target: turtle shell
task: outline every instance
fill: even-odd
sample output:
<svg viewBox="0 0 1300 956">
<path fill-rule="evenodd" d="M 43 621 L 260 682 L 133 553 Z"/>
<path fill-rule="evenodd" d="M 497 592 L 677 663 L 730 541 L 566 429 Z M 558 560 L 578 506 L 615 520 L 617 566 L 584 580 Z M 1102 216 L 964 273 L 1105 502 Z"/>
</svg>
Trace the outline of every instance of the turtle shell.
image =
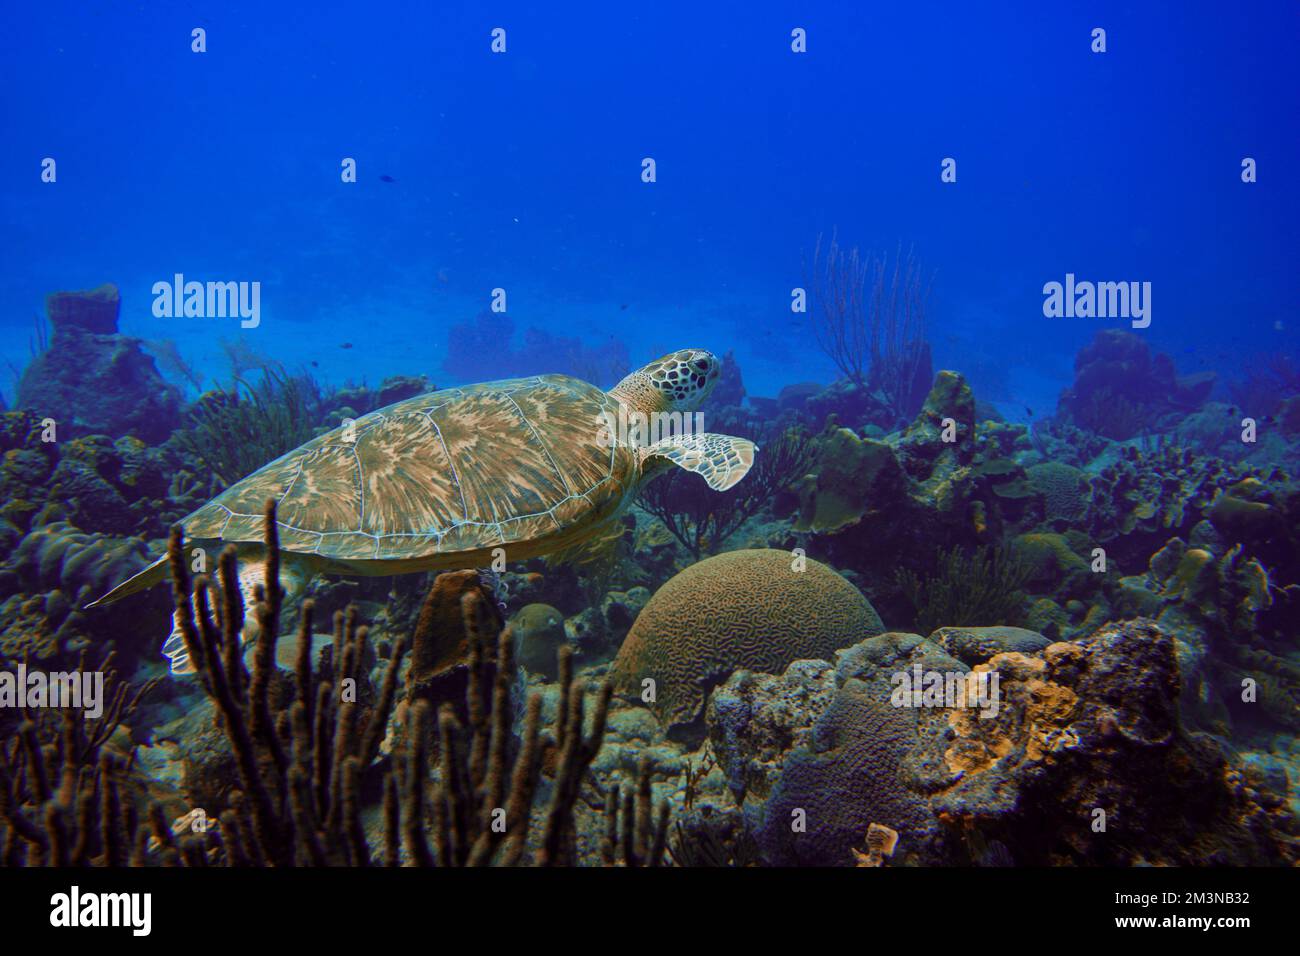
<svg viewBox="0 0 1300 956">
<path fill-rule="evenodd" d="M 265 500 L 276 499 L 281 550 L 320 558 L 323 565 L 376 573 L 460 566 L 475 553 L 506 545 L 510 560 L 542 553 L 580 541 L 606 518 L 619 511 L 639 471 L 634 451 L 600 439 L 604 415 L 617 413 L 617 402 L 595 386 L 563 375 L 546 375 L 444 390 L 404 400 L 314 438 L 242 480 L 182 521 L 186 534 L 195 541 L 262 542 Z"/>
</svg>

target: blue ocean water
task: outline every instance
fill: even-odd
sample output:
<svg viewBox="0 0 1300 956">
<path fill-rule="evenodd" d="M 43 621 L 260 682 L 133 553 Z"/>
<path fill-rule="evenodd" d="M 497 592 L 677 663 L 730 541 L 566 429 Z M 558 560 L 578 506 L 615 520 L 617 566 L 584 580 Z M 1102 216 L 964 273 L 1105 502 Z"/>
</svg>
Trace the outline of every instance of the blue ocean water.
<svg viewBox="0 0 1300 956">
<path fill-rule="evenodd" d="M 771 395 L 790 382 L 832 380 L 837 372 L 789 302 L 819 233 L 865 249 L 911 248 L 934 278 L 927 319 L 937 367 L 957 367 L 1010 417 L 1053 404 L 1081 344 L 1117 320 L 1043 317 L 1043 285 L 1072 273 L 1085 280 L 1151 282 L 1152 324 L 1140 333 L 1187 372 L 1215 370 L 1230 379 L 1264 355 L 1295 354 L 1300 72 L 1294 53 L 1300 10 L 1293 2 L 1248 3 L 1230 12 L 1213 3 L 1049 5 L 791 3 L 607 5 L 465 4 L 53 3 L 10 7 L 0 46 L 0 216 L 6 239 L 0 270 L 0 350 L 20 370 L 47 292 L 116 283 L 122 291 L 122 331 L 148 340 L 169 339 L 207 376 L 228 378 L 220 343 L 237 340 L 291 368 L 306 366 L 327 383 L 425 373 L 441 385 L 460 377 L 445 365 L 450 330 L 489 307 L 493 288 L 505 289 L 518 343 L 530 327 L 597 346 L 622 343 L 634 366 L 683 345 L 735 352 L 751 394 Z M 152 286 L 179 273 L 192 280 L 261 282 L 261 324 L 242 330 L 237 320 L 154 317 Z M 1243 158 L 1257 161 L 1258 182 L 1242 182 Z M 941 182 L 943 159 L 956 159 L 957 182 Z M 343 159 L 356 159 L 357 182 L 341 181 Z M 42 182 L 44 158 L 57 160 L 57 182 Z M 206 53 L 192 52 L 192 29 L 206 30 Z M 506 30 L 506 52 L 492 53 L 492 29 Z M 807 53 L 791 50 L 793 29 L 806 30 Z M 657 181 L 642 182 L 644 158 L 655 159 Z M 1097 27 L 1106 30 L 1106 52 L 1090 50 Z"/>
</svg>

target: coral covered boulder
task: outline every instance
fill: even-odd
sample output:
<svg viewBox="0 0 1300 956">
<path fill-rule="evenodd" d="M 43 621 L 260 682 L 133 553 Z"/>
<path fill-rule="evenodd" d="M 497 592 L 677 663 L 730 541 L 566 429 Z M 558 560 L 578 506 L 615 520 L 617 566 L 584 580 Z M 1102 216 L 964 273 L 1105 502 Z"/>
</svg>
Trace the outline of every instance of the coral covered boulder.
<svg viewBox="0 0 1300 956">
<path fill-rule="evenodd" d="M 670 732 L 685 731 L 698 720 L 710 690 L 738 669 L 780 674 L 793 660 L 827 658 L 833 651 L 883 631 L 883 625 L 871 605 L 854 586 L 825 565 L 778 550 L 758 549 L 723 553 L 691 566 L 667 582 L 640 612 L 610 671 L 619 693 L 640 698 L 647 679 L 654 681 L 654 700 L 651 705 Z"/>
<path fill-rule="evenodd" d="M 115 582 L 131 575 L 149 563 L 149 547 L 138 538 L 117 538 L 84 532 L 65 522 L 52 522 L 25 535 L 0 567 L 0 668 L 22 660 L 27 653 L 35 660 L 71 665 L 92 642 L 104 650 L 115 648 L 124 662 L 132 662 L 155 636 L 139 626 L 147 610 L 167 605 L 166 595 L 155 594 L 138 597 L 106 611 L 85 613 L 81 607 Z"/>
<path fill-rule="evenodd" d="M 710 700 L 707 717 L 711 743 L 763 862 L 768 865 L 848 866 L 854 862 L 851 848 L 860 844 L 872 824 L 887 826 L 901 834 L 902 857 L 919 863 L 942 860 L 941 829 L 920 788 L 910 758 L 927 726 L 936 734 L 940 713 L 895 707 L 891 702 L 891 674 L 913 668 L 963 673 L 967 668 L 915 634 L 890 633 L 874 636 L 838 655 L 838 665 L 825 661 L 799 661 L 779 676 L 736 673 Z"/>
<path fill-rule="evenodd" d="M 799 497 L 799 513 L 795 526 L 797 530 L 833 533 L 856 523 L 879 501 L 901 498 L 906 494 L 906 479 L 892 449 L 884 442 L 859 437 L 847 428 L 836 428 L 825 433 L 816 444 L 817 451 L 811 472 L 796 483 L 795 490 Z"/>
<path fill-rule="evenodd" d="M 1034 631 L 1017 627 L 993 626 L 989 627 L 943 627 L 931 634 L 929 640 L 957 659 L 972 665 L 983 662 L 997 654 L 1006 652 L 1035 653 L 1044 650 L 1050 643 L 1046 637 Z"/>
<path fill-rule="evenodd" d="M 181 399 L 178 391 L 163 380 L 152 359 L 142 351 L 140 340 L 118 334 L 117 321 L 120 302 L 117 288 L 110 284 L 85 292 L 59 292 L 47 297 L 47 310 L 54 334 L 49 348 L 35 357 L 23 374 L 18 387 L 17 406 L 56 421 L 63 429 L 59 437 L 104 433 L 116 438 L 129 433 L 148 442 L 162 442 L 180 422 Z"/>
<path fill-rule="evenodd" d="M 1044 643 L 1029 632 L 1007 629 L 939 633 L 938 639 L 973 659 L 1000 645 L 1009 648 L 970 668 L 935 642 L 912 634 L 889 633 L 872 637 L 826 661 L 798 661 L 781 675 L 738 673 L 711 695 L 707 715 L 710 742 L 763 862 L 774 865 L 849 865 L 873 824 L 898 833 L 891 865 L 1110 865 L 1275 864 L 1295 862 L 1296 824 L 1279 797 L 1249 784 L 1249 769 L 1214 739 L 1187 731 L 1180 720 L 1178 665 L 1171 636 L 1149 620 L 1106 624 L 1078 642 Z M 938 694 L 897 694 L 901 679 L 914 675 L 939 675 Z"/>
</svg>

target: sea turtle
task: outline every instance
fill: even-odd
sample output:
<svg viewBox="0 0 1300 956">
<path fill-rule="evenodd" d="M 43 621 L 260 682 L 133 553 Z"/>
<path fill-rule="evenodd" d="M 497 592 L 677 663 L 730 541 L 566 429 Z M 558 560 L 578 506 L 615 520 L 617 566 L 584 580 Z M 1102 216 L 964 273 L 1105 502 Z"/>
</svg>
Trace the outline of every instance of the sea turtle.
<svg viewBox="0 0 1300 956">
<path fill-rule="evenodd" d="M 728 490 L 750 470 L 757 449 L 750 440 L 691 430 L 692 416 L 720 378 L 720 361 L 706 350 L 688 349 L 671 353 L 622 379 L 609 393 L 571 376 L 548 374 L 435 391 L 390 405 L 314 438 L 243 479 L 180 522 L 189 545 L 211 551 L 233 542 L 241 557 L 241 586 L 247 596 L 261 576 L 259 562 L 266 500 L 276 500 L 283 589 L 291 595 L 318 573 L 381 575 L 485 566 L 502 553 L 512 561 L 571 548 L 593 536 L 628 507 L 643 484 L 673 463 L 701 475 L 715 491 Z M 104 605 L 161 582 L 167 575 L 166 558 L 161 558 L 89 606 Z M 162 648 L 175 674 L 192 672 L 182 638 L 175 629 Z"/>
</svg>

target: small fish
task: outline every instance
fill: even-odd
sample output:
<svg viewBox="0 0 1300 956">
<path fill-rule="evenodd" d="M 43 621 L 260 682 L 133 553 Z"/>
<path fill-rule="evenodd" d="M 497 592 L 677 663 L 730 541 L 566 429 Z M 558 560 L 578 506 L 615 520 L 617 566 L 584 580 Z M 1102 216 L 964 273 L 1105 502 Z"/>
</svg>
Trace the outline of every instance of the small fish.
<svg viewBox="0 0 1300 956">
<path fill-rule="evenodd" d="M 349 342 L 345 342 L 340 345 L 340 348 L 345 349 L 350 349 L 354 346 Z"/>
<path fill-rule="evenodd" d="M 624 311 L 628 309 L 628 303 L 624 303 L 620 305 L 620 311 Z"/>
<path fill-rule="evenodd" d="M 387 174 L 384 174 L 379 177 L 381 181 L 388 183 L 396 183 L 397 181 L 395 178 Z"/>
<path fill-rule="evenodd" d="M 314 360 L 310 363 L 312 367 L 319 367 L 318 362 Z"/>
</svg>

